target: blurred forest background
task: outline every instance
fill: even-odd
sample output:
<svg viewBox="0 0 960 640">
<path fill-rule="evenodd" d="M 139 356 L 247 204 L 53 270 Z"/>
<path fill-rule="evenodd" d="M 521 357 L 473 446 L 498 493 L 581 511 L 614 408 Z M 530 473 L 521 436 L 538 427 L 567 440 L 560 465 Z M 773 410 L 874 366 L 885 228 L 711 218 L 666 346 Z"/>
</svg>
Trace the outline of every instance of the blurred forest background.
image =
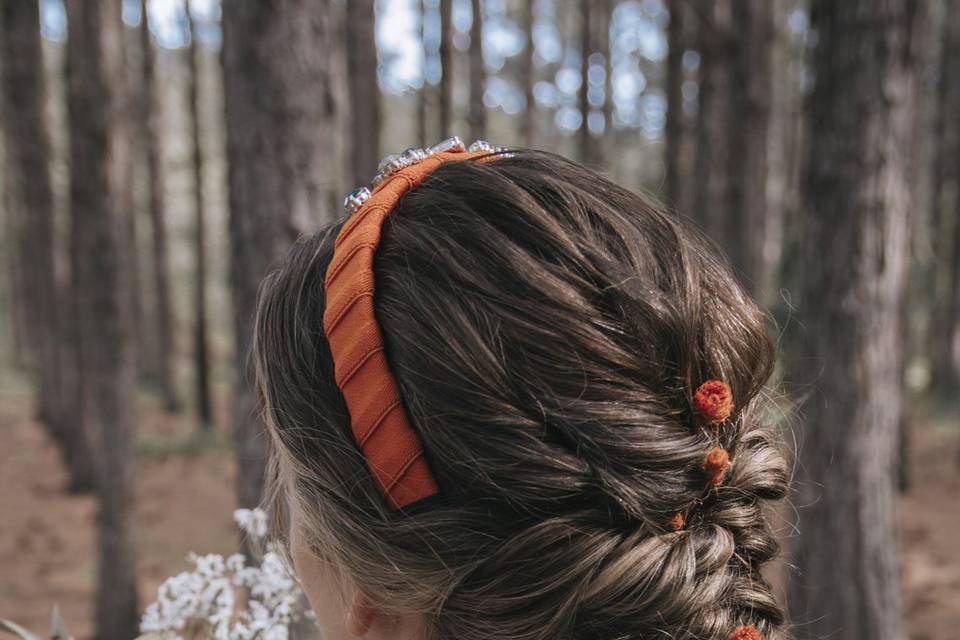
<svg viewBox="0 0 960 640">
<path fill-rule="evenodd" d="M 705 228 L 726 252 L 743 283 L 772 311 L 782 358 L 776 379 L 798 402 L 798 418 L 781 425 L 798 450 L 792 509 L 779 515 L 789 560 L 771 570 L 800 638 L 948 640 L 960 629 L 960 569 L 954 532 L 960 529 L 960 331 L 960 3 L 955 0 L 280 0 L 0 0 L 0 158 L 0 615 L 43 629 L 55 601 L 79 638 L 125 640 L 134 636 L 139 611 L 163 578 L 179 571 L 187 550 L 229 552 L 237 543 L 230 517 L 234 505 L 255 506 L 262 481 L 263 443 L 244 366 L 257 283 L 294 238 L 339 217 L 345 192 L 370 180 L 382 155 L 449 137 L 555 151 L 601 169 L 622 184 L 652 193 Z"/>
</svg>

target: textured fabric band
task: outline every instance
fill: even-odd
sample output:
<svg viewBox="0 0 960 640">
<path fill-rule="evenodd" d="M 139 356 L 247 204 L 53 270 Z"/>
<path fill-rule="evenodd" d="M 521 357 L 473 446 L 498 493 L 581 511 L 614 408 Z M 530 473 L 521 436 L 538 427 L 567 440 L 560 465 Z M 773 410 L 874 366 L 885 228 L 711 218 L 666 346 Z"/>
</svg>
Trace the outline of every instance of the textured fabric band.
<svg viewBox="0 0 960 640">
<path fill-rule="evenodd" d="M 336 381 L 348 406 L 353 434 L 366 460 L 370 471 L 390 508 L 394 510 L 437 493 L 439 489 L 425 458 L 420 440 L 411 425 L 397 384 L 386 359 L 383 336 L 374 313 L 374 288 L 373 257 L 380 241 L 382 223 L 404 194 L 417 186 L 435 169 L 446 162 L 469 160 L 485 156 L 489 159 L 497 158 L 486 150 L 469 152 L 462 150 L 440 152 L 427 156 L 377 181 L 376 186 L 346 220 L 336 239 L 333 256 L 325 275 L 326 302 L 323 323 L 334 363 Z"/>
</svg>

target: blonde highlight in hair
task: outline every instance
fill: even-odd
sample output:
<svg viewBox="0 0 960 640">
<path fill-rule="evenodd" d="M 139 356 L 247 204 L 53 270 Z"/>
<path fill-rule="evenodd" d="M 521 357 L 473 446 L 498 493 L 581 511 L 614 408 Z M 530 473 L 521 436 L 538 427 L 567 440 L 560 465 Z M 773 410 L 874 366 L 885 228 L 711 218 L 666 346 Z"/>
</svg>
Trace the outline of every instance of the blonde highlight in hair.
<svg viewBox="0 0 960 640">
<path fill-rule="evenodd" d="M 549 153 L 519 151 L 489 164 L 453 163 L 440 167 L 400 201 L 385 223 L 375 259 L 375 310 L 389 362 L 441 492 L 393 513 L 378 492 L 354 437 L 322 327 L 325 272 L 342 219 L 296 244 L 285 263 L 264 281 L 260 292 L 253 349 L 255 370 L 273 448 L 270 499 L 277 514 L 284 500 L 296 500 L 313 550 L 332 560 L 383 614 L 425 614 L 427 640 L 624 640 L 656 637 L 725 639 L 740 625 L 754 625 L 765 640 L 786 639 L 783 611 L 759 569 L 779 551 L 763 506 L 784 497 L 789 483 L 786 457 L 769 417 L 768 383 L 776 358 L 762 312 L 736 281 L 718 248 L 687 220 L 583 167 Z M 704 379 L 727 381 L 736 405 L 721 426 L 703 427 L 698 420 L 693 395 Z M 724 474 L 705 494 L 704 458 L 717 445 L 730 454 Z M 670 526 L 677 512 L 685 513 L 682 529 Z"/>
</svg>

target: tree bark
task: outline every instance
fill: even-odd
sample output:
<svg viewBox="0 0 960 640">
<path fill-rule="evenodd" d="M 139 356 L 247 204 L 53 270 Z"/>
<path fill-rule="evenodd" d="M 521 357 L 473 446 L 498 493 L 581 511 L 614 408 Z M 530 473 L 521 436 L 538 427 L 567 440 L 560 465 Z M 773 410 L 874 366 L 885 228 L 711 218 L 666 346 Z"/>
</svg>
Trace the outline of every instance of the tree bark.
<svg viewBox="0 0 960 640">
<path fill-rule="evenodd" d="M 680 201 L 686 189 L 682 188 L 684 171 L 682 164 L 684 135 L 686 131 L 683 107 L 683 95 L 682 90 L 684 79 L 683 54 L 686 47 L 685 36 L 686 14 L 689 0 L 671 0 L 669 4 L 668 49 L 666 73 L 667 115 L 665 129 L 665 188 L 666 200 L 674 207 L 685 213 L 689 213 Z"/>
<path fill-rule="evenodd" d="M 520 80 L 523 87 L 525 98 L 525 104 L 520 123 L 520 137 L 525 148 L 533 148 L 536 140 L 536 105 L 533 91 L 534 81 L 534 59 L 535 45 L 533 35 L 534 16 L 533 9 L 533 0 L 523 0 L 523 25 L 526 41 L 525 48 L 521 59 Z"/>
<path fill-rule="evenodd" d="M 766 218 L 767 143 L 771 88 L 770 49 L 772 34 L 772 7 L 764 0 L 719 0 L 715 2 L 702 2 L 697 40 L 701 58 L 696 173 L 695 217 L 726 252 L 739 279 L 756 296 L 761 296 L 765 285 L 766 266 L 763 253 Z"/>
<path fill-rule="evenodd" d="M 956 194 L 960 186 L 960 121 L 960 75 L 957 71 L 960 60 L 960 8 L 951 6 L 944 15 L 934 121 L 931 203 L 930 231 L 932 240 L 932 320 L 929 334 L 928 349 L 932 375 L 932 391 L 942 397 L 948 397 L 960 387 L 960 373 L 957 362 L 957 326 L 960 321 L 960 299 L 957 261 L 960 261 L 960 197 Z"/>
<path fill-rule="evenodd" d="M 953 387 L 945 386 L 948 394 L 951 387 L 955 392 L 960 385 L 960 365 L 958 365 L 958 343 L 960 339 L 958 335 L 958 327 L 960 327 L 960 202 L 954 208 L 953 249 L 948 280 L 947 303 L 951 316 L 948 326 L 952 328 L 945 335 L 944 349 L 948 351 L 951 360 Z M 947 374 L 942 374 L 942 377 L 947 377 Z"/>
<path fill-rule="evenodd" d="M 439 0 L 441 21 L 441 36 L 439 53 L 442 71 L 440 86 L 440 140 L 454 135 L 451 129 L 453 125 L 453 46 L 452 41 L 453 37 L 452 8 L 453 0 Z"/>
<path fill-rule="evenodd" d="M 613 73 L 612 52 L 610 33 L 613 12 L 615 4 L 614 0 L 606 0 L 601 3 L 602 17 L 599 33 L 597 37 L 597 49 L 602 53 L 604 66 L 603 101 L 602 112 L 604 125 L 602 134 L 597 141 L 598 157 L 598 164 L 606 165 L 612 139 L 613 127 L 613 92 L 612 77 Z M 605 169 L 613 171 L 612 164 Z"/>
<path fill-rule="evenodd" d="M 140 379 L 150 382 L 155 379 L 158 366 L 156 361 L 158 354 L 151 350 L 147 319 L 144 313 L 143 296 L 144 289 L 141 285 L 141 273 L 138 223 L 134 195 L 134 156 L 133 95 L 129 81 L 125 28 L 121 19 L 121 29 L 116 54 L 116 66 L 111 69 L 110 81 L 117 106 L 114 115 L 116 121 L 110 125 L 117 131 L 115 150 L 111 157 L 112 171 L 117 172 L 116 210 L 120 218 L 123 235 L 119 247 L 122 253 L 121 262 L 128 273 L 130 285 L 127 290 L 136 371 Z"/>
<path fill-rule="evenodd" d="M 731 155 L 726 164 L 730 171 L 727 211 L 734 232 L 726 236 L 726 247 L 734 267 L 755 297 L 763 299 L 767 284 L 767 266 L 764 257 L 764 242 L 766 234 L 768 141 L 772 80 L 770 63 L 773 32 L 773 6 L 768 0 L 745 0 L 732 3 L 732 16 L 736 37 L 731 38 L 734 47 L 731 86 L 740 88 L 733 95 L 733 108 L 728 125 L 730 133 Z"/>
<path fill-rule="evenodd" d="M 422 58 L 421 63 L 422 85 L 417 95 L 417 134 L 420 146 L 425 147 L 429 145 L 428 138 L 427 111 L 427 100 L 429 85 L 427 78 L 427 63 L 428 53 L 426 49 L 426 33 L 425 29 L 426 17 L 426 8 L 424 4 L 424 0 L 418 2 L 420 25 L 420 45 Z"/>
<path fill-rule="evenodd" d="M 188 94 L 192 147 L 192 162 L 194 190 L 194 254 L 195 258 L 194 289 L 194 333 L 193 354 L 195 374 L 195 389 L 197 404 L 197 413 L 201 428 L 210 429 L 214 424 L 210 378 L 210 362 L 208 342 L 207 293 L 206 207 L 204 193 L 204 168 L 201 125 L 200 121 L 202 109 L 200 91 L 201 56 L 196 23 L 193 17 L 191 0 L 187 0 L 186 9 L 191 35 L 188 57 Z"/>
<path fill-rule="evenodd" d="M 141 22 L 140 27 L 142 74 L 142 92 L 145 152 L 146 160 L 153 255 L 153 269 L 156 304 L 154 312 L 156 324 L 156 346 L 151 351 L 156 354 L 157 381 L 165 408 L 170 411 L 177 411 L 180 407 L 175 381 L 176 351 L 173 326 L 175 316 L 171 300 L 164 186 L 162 116 L 161 92 L 155 92 L 155 57 L 150 32 L 146 0 L 141 0 Z"/>
<path fill-rule="evenodd" d="M 470 135 L 470 141 L 486 138 L 486 111 L 484 103 L 484 91 L 486 79 L 483 56 L 483 4 L 481 0 L 471 0 L 472 14 L 472 20 L 470 32 L 469 65 L 469 87 L 470 91 L 468 115 Z"/>
<path fill-rule="evenodd" d="M 280 3 L 277 7 L 261 3 L 227 3 L 223 8 L 223 43 L 231 250 L 231 273 L 239 379 L 233 404 L 239 463 L 238 474 L 239 504 L 247 508 L 259 503 L 264 475 L 264 435 L 251 381 L 246 369 L 258 283 L 275 261 L 284 254 L 295 237 L 335 218 L 342 195 L 329 190 L 336 172 L 337 154 L 331 151 L 331 136 L 347 89 L 343 72 L 333 66 L 345 64 L 335 53 L 343 46 L 337 39 L 339 22 L 330 0 L 303 3 Z M 265 91 L 271 99 L 261 99 Z"/>
<path fill-rule="evenodd" d="M 789 602 L 797 638 L 839 637 L 855 640 L 899 640 L 905 637 L 901 617 L 894 492 L 897 478 L 898 429 L 903 399 L 901 307 L 906 285 L 912 205 L 907 173 L 909 138 L 912 130 L 910 36 L 917 3 L 913 0 L 813 1 L 811 20 L 818 36 L 814 60 L 815 84 L 808 103 L 809 135 L 802 192 L 806 211 L 800 244 L 803 273 L 796 293 L 798 334 L 789 351 L 788 377 L 809 390 L 798 408 L 806 422 L 796 472 L 799 536 L 795 538 L 794 560 L 797 570 L 789 582 Z"/>
<path fill-rule="evenodd" d="M 590 111 L 589 96 L 589 73 L 590 65 L 589 58 L 594 49 L 594 40 L 592 32 L 593 6 L 593 0 L 580 0 L 580 45 L 581 67 L 581 84 L 579 90 L 579 104 L 581 112 L 581 125 L 579 131 L 579 145 L 580 157 L 582 162 L 593 166 L 597 166 L 597 141 L 591 133 L 588 124 Z"/>
<path fill-rule="evenodd" d="M 927 124 L 924 103 L 930 99 L 924 80 L 931 43 L 930 33 L 932 24 L 929 1 L 912 1 L 907 10 L 911 16 L 906 62 L 909 66 L 907 79 L 909 88 L 903 108 L 904 116 L 915 130 L 923 129 Z M 910 470 L 910 453 L 915 411 L 912 405 L 912 394 L 904 391 L 899 418 L 898 449 L 899 467 L 898 489 L 902 492 L 908 491 L 911 485 Z M 923 289 L 908 287 L 901 301 L 899 324 L 904 351 L 901 361 L 900 379 L 907 380 L 907 365 L 915 357 L 918 344 L 911 339 L 910 316 L 914 305 L 924 305 Z M 922 168 L 923 164 L 921 159 L 926 147 L 922 136 L 912 135 L 905 149 L 907 168 L 905 174 L 909 184 L 911 202 L 915 206 L 920 201 Z M 912 221 L 907 245 L 911 252 L 915 244 L 914 239 L 916 229 L 921 225 Z M 911 263 L 916 259 L 911 255 Z"/>
<path fill-rule="evenodd" d="M 731 49 L 726 42 L 730 19 L 729 0 L 697 0 L 699 21 L 696 36 L 696 47 L 700 57 L 698 84 L 698 106 L 694 176 L 693 217 L 706 232 L 721 245 L 725 245 L 724 228 L 727 179 L 721 172 L 730 158 L 726 125 L 729 120 L 731 89 L 728 82 L 731 59 Z"/>
<path fill-rule="evenodd" d="M 361 0 L 346 3 L 346 30 L 347 78 L 351 108 L 348 114 L 351 120 L 351 185 L 366 184 L 374 176 L 379 160 L 379 136 L 381 125 L 380 100 L 377 73 L 378 67 L 375 34 L 375 23 L 374 0 Z"/>
<path fill-rule="evenodd" d="M 80 365 L 89 401 L 87 414 L 97 451 L 98 535 L 98 574 L 95 613 L 97 637 L 106 640 L 126 640 L 138 634 L 137 587 L 134 574 L 135 558 L 129 523 L 133 455 L 132 442 L 134 421 L 133 376 L 135 370 L 130 331 L 130 272 L 122 262 L 128 254 L 119 247 L 128 235 L 124 217 L 129 215 L 127 189 L 130 146 L 122 123 L 127 105 L 117 85 L 118 76 L 124 72 L 122 50 L 123 30 L 119 0 L 90 0 L 66 3 L 69 24 L 68 57 L 68 116 L 70 135 L 70 201 L 77 270 L 75 284 L 78 303 L 79 336 L 82 346 Z"/>
<path fill-rule="evenodd" d="M 12 366 L 18 370 L 26 370 L 28 356 L 25 345 L 28 341 L 26 330 L 27 320 L 23 302 L 24 298 L 22 276 L 20 269 L 16 238 L 18 234 L 18 226 L 17 204 L 9 186 L 9 180 L 0 184 L 0 201 L 3 207 L 4 217 L 5 244 L 4 249 L 7 267 L 7 280 L 6 300 L 10 324 L 12 344 Z M 1 169 L 5 172 L 5 162 Z"/>
<path fill-rule="evenodd" d="M 43 63 L 38 4 L 36 0 L 0 4 L 0 45 L 3 122 L 5 131 L 6 169 L 5 174 L 17 241 L 14 254 L 17 261 L 16 277 L 21 278 L 18 302 L 23 304 L 26 334 L 37 380 L 37 414 L 44 422 L 59 450 L 68 472 L 68 488 L 75 492 L 92 489 L 93 465 L 82 423 L 68 393 L 64 348 L 68 327 L 61 309 L 65 294 L 56 278 L 54 205 L 50 171 L 51 148 L 45 115 L 47 91 Z"/>
<path fill-rule="evenodd" d="M 955 205 L 955 212 L 953 234 L 953 252 L 950 267 L 948 297 L 947 304 L 951 312 L 952 319 L 951 330 L 946 339 L 945 349 L 949 351 L 951 360 L 954 384 L 952 388 L 955 393 L 960 385 L 960 365 L 958 365 L 958 354 L 960 339 L 958 326 L 960 326 L 960 205 Z"/>
<path fill-rule="evenodd" d="M 53 252 L 54 234 L 53 199 L 49 170 L 50 142 L 44 115 L 46 96 L 45 77 L 35 71 L 44 67 L 39 30 L 39 12 L 37 3 L 28 1 L 20 3 L 4 3 L 0 8 L 0 43 L 3 122 L 6 157 L 5 186 L 10 197 L 12 228 L 17 244 L 18 270 L 23 281 L 21 302 L 26 315 L 26 342 L 37 383 L 35 414 L 45 422 L 50 433 L 58 440 L 60 423 L 57 417 L 58 383 L 55 376 L 59 368 L 55 311 L 56 307 L 56 289 Z"/>
</svg>

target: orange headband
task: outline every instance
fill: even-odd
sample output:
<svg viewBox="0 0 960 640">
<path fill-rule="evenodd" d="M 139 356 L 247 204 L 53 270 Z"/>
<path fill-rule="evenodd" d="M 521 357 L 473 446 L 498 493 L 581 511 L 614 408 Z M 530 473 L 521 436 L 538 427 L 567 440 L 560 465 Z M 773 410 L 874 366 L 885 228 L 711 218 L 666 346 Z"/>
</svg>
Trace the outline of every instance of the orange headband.
<svg viewBox="0 0 960 640">
<path fill-rule="evenodd" d="M 419 185 L 431 172 L 444 163 L 475 159 L 505 150 L 477 140 L 468 148 L 455 136 L 427 149 L 409 149 L 401 154 L 388 156 L 381 162 L 370 189 L 362 187 L 350 192 L 344 204 L 349 216 L 336 238 L 333 255 L 325 276 L 326 302 L 323 323 L 334 364 L 335 376 L 349 410 L 353 435 L 365 458 L 369 469 L 392 511 L 438 492 L 438 487 L 423 455 L 423 448 L 407 417 L 397 383 L 387 363 L 382 334 L 374 313 L 374 288 L 373 257 L 380 241 L 382 223 L 404 194 Z"/>
</svg>

